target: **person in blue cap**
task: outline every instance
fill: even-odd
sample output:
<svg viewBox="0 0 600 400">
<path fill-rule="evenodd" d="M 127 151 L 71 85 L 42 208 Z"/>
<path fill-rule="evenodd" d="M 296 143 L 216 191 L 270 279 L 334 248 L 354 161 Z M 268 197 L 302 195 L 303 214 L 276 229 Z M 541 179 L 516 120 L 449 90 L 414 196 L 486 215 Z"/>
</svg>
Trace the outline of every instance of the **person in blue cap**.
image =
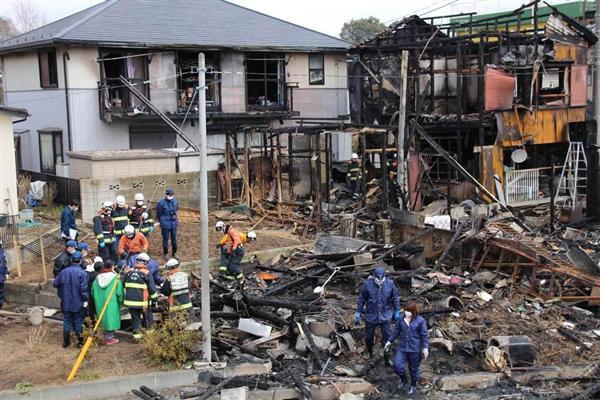
<svg viewBox="0 0 600 400">
<path fill-rule="evenodd" d="M 73 253 L 77 250 L 78 243 L 74 240 L 70 240 L 65 243 L 65 248 L 63 252 L 56 258 L 54 262 L 53 273 L 54 277 L 57 277 L 60 272 L 65 268 L 71 265 L 71 257 Z"/>
<path fill-rule="evenodd" d="M 81 347 L 83 343 L 83 322 L 85 311 L 88 305 L 88 274 L 81 268 L 82 256 L 80 252 L 76 251 L 71 256 L 71 265 L 61 271 L 54 280 L 53 285 L 57 290 L 58 295 L 61 301 L 61 307 L 63 315 L 63 348 L 70 346 L 70 334 L 72 330 L 77 334 L 77 346 Z"/>
<path fill-rule="evenodd" d="M 79 207 L 79 202 L 73 198 L 64 208 L 61 214 L 60 222 L 61 224 L 61 236 L 65 242 L 65 243 L 70 240 L 77 240 L 77 228 L 75 218 L 76 213 Z"/>
<path fill-rule="evenodd" d="M 365 317 L 366 321 L 365 332 L 365 342 L 367 351 L 372 358 L 373 354 L 373 350 L 375 331 L 378 326 L 380 328 L 382 339 L 382 345 L 387 342 L 390 334 L 390 329 L 392 316 L 397 320 L 400 315 L 400 304 L 398 291 L 396 286 L 392 280 L 386 276 L 384 267 L 377 267 L 363 284 L 359 296 L 357 307 L 355 314 L 355 324 L 360 325 L 362 312 L 366 307 Z"/>
<path fill-rule="evenodd" d="M 176 197 L 175 199 L 173 189 L 169 188 L 165 190 L 165 197 L 159 201 L 156 207 L 157 218 L 159 219 L 160 226 L 162 237 L 163 257 L 165 260 L 169 260 L 168 252 L 169 242 L 169 237 L 171 241 L 172 253 L 172 258 L 177 258 L 176 251 L 177 253 L 177 238 L 178 216 L 178 203 Z"/>
<path fill-rule="evenodd" d="M 4 301 L 4 286 L 6 279 L 9 274 L 9 272 L 6 259 L 2 245 L 2 241 L 0 238 L 0 309 L 2 308 Z"/>
</svg>

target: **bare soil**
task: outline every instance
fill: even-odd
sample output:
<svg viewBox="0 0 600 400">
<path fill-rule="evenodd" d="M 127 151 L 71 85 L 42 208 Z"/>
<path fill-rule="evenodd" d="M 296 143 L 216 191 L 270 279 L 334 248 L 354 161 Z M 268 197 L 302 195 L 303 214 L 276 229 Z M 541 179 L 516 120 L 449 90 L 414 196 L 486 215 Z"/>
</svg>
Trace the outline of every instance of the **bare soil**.
<svg viewBox="0 0 600 400">
<path fill-rule="evenodd" d="M 18 322 L 14 323 L 5 317 L 0 317 L 0 390 L 14 389 L 18 383 L 31 383 L 33 388 L 44 386 L 64 384 L 69 373 L 79 353 L 79 349 L 73 344 L 67 349 L 62 349 L 62 325 L 48 322 L 44 322 L 40 327 L 33 327 L 26 322 Z M 133 375 L 158 370 L 150 362 L 143 352 L 141 344 L 132 344 L 128 338 L 119 338 L 120 343 L 112 346 L 94 345 L 89 351 L 75 381 L 87 381 L 114 376 Z"/>
</svg>

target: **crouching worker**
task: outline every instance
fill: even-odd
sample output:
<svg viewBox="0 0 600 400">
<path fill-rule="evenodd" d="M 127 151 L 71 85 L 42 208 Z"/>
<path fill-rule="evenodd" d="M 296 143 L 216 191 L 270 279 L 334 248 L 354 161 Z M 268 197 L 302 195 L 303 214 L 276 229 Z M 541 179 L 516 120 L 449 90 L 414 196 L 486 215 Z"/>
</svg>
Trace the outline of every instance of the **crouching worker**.
<svg viewBox="0 0 600 400">
<path fill-rule="evenodd" d="M 184 310 L 189 314 L 188 310 L 192 308 L 192 304 L 190 299 L 189 280 L 187 273 L 180 270 L 180 264 L 178 260 L 171 258 L 173 259 L 168 260 L 165 266 L 167 273 L 166 278 L 161 289 L 161 294 L 168 297 L 169 312 L 172 313 Z"/>
<path fill-rule="evenodd" d="M 244 282 L 244 276 L 241 269 L 241 262 L 245 253 L 243 248 L 242 239 L 240 233 L 230 225 L 225 224 L 221 221 L 217 221 L 216 228 L 217 232 L 223 232 L 224 235 L 220 243 L 224 243 L 226 244 L 221 246 L 222 257 L 221 258 L 222 265 L 225 261 L 226 265 L 225 278 L 232 280 L 236 280 L 240 283 Z M 223 255 L 223 251 L 225 251 L 227 255 Z"/>
<path fill-rule="evenodd" d="M 384 268 L 378 266 L 364 283 L 360 292 L 355 315 L 355 324 L 359 326 L 361 319 L 361 314 L 366 307 L 365 345 L 370 357 L 373 357 L 373 351 L 375 332 L 378 326 L 381 332 L 381 345 L 385 344 L 388 340 L 392 318 L 398 319 L 400 313 L 398 289 L 392 280 L 386 276 Z"/>
<path fill-rule="evenodd" d="M 61 271 L 54 280 L 53 284 L 57 289 L 58 295 L 61 301 L 61 307 L 63 314 L 63 348 L 70 346 L 70 335 L 71 331 L 75 331 L 78 340 L 76 346 L 81 347 L 83 343 L 83 322 L 84 316 L 88 303 L 88 274 L 81 268 L 82 256 L 80 252 L 76 251 L 71 256 L 71 265 Z"/>
<path fill-rule="evenodd" d="M 99 315 L 108 299 L 108 304 L 102 320 L 101 325 L 105 332 L 105 345 L 113 345 L 119 342 L 114 336 L 114 332 L 121 328 L 121 320 L 120 309 L 123 304 L 124 296 L 123 285 L 118 276 L 113 270 L 113 263 L 109 260 L 104 263 L 92 285 L 92 297 L 94 301 L 97 315 Z M 109 301 L 109 297 L 112 291 L 113 285 L 117 285 L 116 286 L 113 294 Z"/>
<path fill-rule="evenodd" d="M 393 342 L 397 339 L 399 340 L 393 362 L 394 370 L 400 378 L 400 382 L 398 384 L 397 391 L 401 390 L 408 383 L 405 374 L 407 364 L 410 375 L 410 386 L 407 392 L 408 396 L 416 393 L 417 384 L 420 377 L 420 365 L 421 361 L 427 359 L 429 352 L 428 334 L 425 319 L 419 315 L 419 306 L 415 303 L 410 301 L 407 305 L 403 314 L 401 314 L 391 335 L 385 346 L 384 351 L 388 351 L 391 347 Z"/>
<path fill-rule="evenodd" d="M 137 341 L 142 338 L 141 330 L 142 325 L 147 329 L 151 328 L 153 324 L 152 303 L 157 301 L 158 295 L 154 281 L 147 268 L 145 263 L 140 261 L 136 263 L 134 268 L 127 271 L 123 279 L 125 292 L 123 304 L 128 307 L 132 320 L 133 339 Z"/>
</svg>

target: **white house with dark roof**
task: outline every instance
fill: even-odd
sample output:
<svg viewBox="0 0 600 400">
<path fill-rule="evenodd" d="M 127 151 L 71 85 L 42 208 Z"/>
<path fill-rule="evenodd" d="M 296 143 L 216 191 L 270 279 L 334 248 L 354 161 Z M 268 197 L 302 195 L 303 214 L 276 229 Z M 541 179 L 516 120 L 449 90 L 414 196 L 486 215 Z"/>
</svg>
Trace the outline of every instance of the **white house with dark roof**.
<svg viewBox="0 0 600 400">
<path fill-rule="evenodd" d="M 290 118 L 333 118 L 349 114 L 346 66 L 346 52 L 350 45 L 342 40 L 221 0 L 109 0 L 29 32 L 0 43 L 0 55 L 4 60 L 4 85 L 6 105 L 27 108 L 32 116 L 21 125 L 27 132 L 21 135 L 17 152 L 23 169 L 61 175 L 68 151 L 186 147 L 173 131 L 119 80 L 121 76 L 134 85 L 157 108 L 182 128 L 189 138 L 197 142 L 197 108 L 194 92 L 197 85 L 198 52 L 204 52 L 206 59 L 207 75 L 208 146 L 224 148 L 224 132 L 237 133 L 242 127 L 296 125 Z"/>
</svg>

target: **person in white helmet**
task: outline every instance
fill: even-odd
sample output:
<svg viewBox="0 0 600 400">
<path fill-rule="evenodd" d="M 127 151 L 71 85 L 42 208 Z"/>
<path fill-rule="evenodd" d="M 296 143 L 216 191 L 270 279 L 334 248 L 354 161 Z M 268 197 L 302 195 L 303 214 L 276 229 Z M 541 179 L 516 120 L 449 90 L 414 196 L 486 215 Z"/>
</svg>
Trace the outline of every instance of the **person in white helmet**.
<svg viewBox="0 0 600 400">
<path fill-rule="evenodd" d="M 111 215 L 113 208 L 113 203 L 110 201 L 105 201 L 95 217 L 93 219 L 93 230 L 98 242 L 98 255 L 104 260 L 111 260 L 116 263 L 118 257 L 117 255 L 116 240 L 114 232 L 114 224 Z"/>
<path fill-rule="evenodd" d="M 134 228 L 142 233 L 147 237 L 154 229 L 154 220 L 152 219 L 151 212 L 145 201 L 143 193 L 136 193 L 134 197 L 134 201 L 133 205 L 129 209 L 129 217 L 130 223 Z"/>
<path fill-rule="evenodd" d="M 240 233 L 230 225 L 226 224 L 222 221 L 218 221 L 215 227 L 217 232 L 223 232 L 224 235 L 221 239 L 218 246 L 221 252 L 221 265 L 219 269 L 221 273 L 225 272 L 225 278 L 232 280 L 236 280 L 241 283 L 244 279 L 240 264 L 244 254 L 242 238 Z"/>
<path fill-rule="evenodd" d="M 124 233 L 124 228 L 129 225 L 128 208 L 126 202 L 125 197 L 119 194 L 116 198 L 116 202 L 111 213 L 111 217 L 114 224 L 114 232 L 117 244 Z"/>
<path fill-rule="evenodd" d="M 166 278 L 160 290 L 161 294 L 168 297 L 168 304 L 170 313 L 176 312 L 184 310 L 188 310 L 192 308 L 192 303 L 190 298 L 189 283 L 189 279 L 188 274 L 180 270 L 180 264 L 178 260 L 172 258 L 164 265 L 167 272 Z"/>
<path fill-rule="evenodd" d="M 136 232 L 132 225 L 127 225 L 124 229 L 124 234 L 121 238 L 118 245 L 118 253 L 122 261 L 123 260 L 134 259 L 138 254 L 147 252 L 149 245 L 149 243 L 145 236 L 140 232 Z"/>
<path fill-rule="evenodd" d="M 352 191 L 354 199 L 359 199 L 361 195 L 362 174 L 362 170 L 359 159 L 358 154 L 352 153 L 351 159 L 351 163 L 348 170 L 347 175 L 347 183 Z"/>
</svg>

